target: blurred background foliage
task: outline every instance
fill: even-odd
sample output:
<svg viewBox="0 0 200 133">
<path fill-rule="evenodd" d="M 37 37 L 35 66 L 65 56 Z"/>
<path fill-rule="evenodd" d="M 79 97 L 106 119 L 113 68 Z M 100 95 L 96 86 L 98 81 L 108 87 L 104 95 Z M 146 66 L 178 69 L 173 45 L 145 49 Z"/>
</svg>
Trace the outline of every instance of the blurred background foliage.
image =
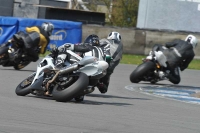
<svg viewBox="0 0 200 133">
<path fill-rule="evenodd" d="M 91 11 L 100 12 L 104 12 L 106 15 L 106 25 L 116 26 L 121 27 L 136 27 L 138 11 L 139 0 L 86 0 L 83 2 L 87 2 L 86 7 Z"/>
</svg>

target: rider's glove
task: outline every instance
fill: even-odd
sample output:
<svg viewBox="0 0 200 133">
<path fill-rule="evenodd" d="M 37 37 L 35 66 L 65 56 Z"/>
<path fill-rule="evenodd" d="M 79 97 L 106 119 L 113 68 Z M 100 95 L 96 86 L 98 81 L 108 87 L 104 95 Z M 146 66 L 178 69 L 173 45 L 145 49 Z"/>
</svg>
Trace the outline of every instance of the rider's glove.
<svg viewBox="0 0 200 133">
<path fill-rule="evenodd" d="M 59 52 L 63 53 L 62 52 L 64 53 L 65 52 L 68 50 L 74 50 L 74 44 L 68 43 L 67 43 L 63 45 L 58 48 Z"/>
<path fill-rule="evenodd" d="M 58 56 L 59 51 L 57 47 L 55 47 L 51 49 L 51 53 L 50 56 L 52 56 L 54 58 Z"/>
</svg>

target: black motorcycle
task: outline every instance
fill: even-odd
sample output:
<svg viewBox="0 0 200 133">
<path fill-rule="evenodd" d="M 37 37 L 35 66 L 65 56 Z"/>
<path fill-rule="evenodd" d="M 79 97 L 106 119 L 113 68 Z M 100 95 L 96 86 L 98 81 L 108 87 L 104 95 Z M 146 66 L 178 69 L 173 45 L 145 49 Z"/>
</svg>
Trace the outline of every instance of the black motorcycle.
<svg viewBox="0 0 200 133">
<path fill-rule="evenodd" d="M 165 56 L 162 51 L 154 51 L 153 53 L 148 56 L 144 59 L 143 58 L 143 63 L 137 66 L 135 70 L 130 74 L 130 81 L 133 83 L 139 83 L 141 81 L 149 82 L 153 84 L 154 84 L 159 81 L 163 80 L 167 80 L 166 75 L 167 73 L 168 75 L 169 71 L 170 70 L 166 69 L 167 64 L 166 63 L 167 60 Z"/>
<path fill-rule="evenodd" d="M 11 39 L 7 42 L 1 45 L 0 46 L 0 65 L 2 65 L 4 67 L 14 67 L 14 69 L 19 70 L 27 66 L 31 62 L 29 58 L 26 53 L 27 52 L 23 49 L 23 45 L 24 45 L 22 41 L 20 42 L 21 41 L 17 41 L 14 39 L 14 35 L 12 39 Z M 39 55 L 39 48 L 37 48 L 36 51 Z"/>
</svg>

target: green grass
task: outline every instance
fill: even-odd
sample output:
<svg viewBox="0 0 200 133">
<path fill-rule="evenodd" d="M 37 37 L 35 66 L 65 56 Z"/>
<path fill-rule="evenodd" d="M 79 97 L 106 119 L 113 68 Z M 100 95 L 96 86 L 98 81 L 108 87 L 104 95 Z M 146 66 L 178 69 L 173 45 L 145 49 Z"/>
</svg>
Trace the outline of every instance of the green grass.
<svg viewBox="0 0 200 133">
<path fill-rule="evenodd" d="M 142 63 L 142 59 L 146 57 L 147 56 L 138 55 L 124 54 L 123 53 L 122 60 L 119 62 L 122 64 L 131 64 L 138 65 Z"/>
<path fill-rule="evenodd" d="M 138 65 L 142 63 L 142 58 L 144 58 L 147 56 L 137 55 L 123 54 L 122 61 L 121 59 L 120 63 L 125 64 L 131 64 Z M 195 59 L 189 64 L 188 69 L 193 69 L 200 70 L 200 59 Z"/>
<path fill-rule="evenodd" d="M 129 64 L 138 65 L 142 63 L 142 58 L 144 58 L 147 56 L 139 55 L 124 54 L 123 55 L 122 60 L 119 62 L 122 64 Z M 193 69 L 200 70 L 200 59 L 194 59 L 189 65 L 188 69 Z M 44 55 L 40 55 L 40 57 L 43 57 L 50 53 L 48 50 Z"/>
<path fill-rule="evenodd" d="M 200 59 L 194 59 L 189 65 L 188 69 L 193 69 L 200 70 Z"/>
<path fill-rule="evenodd" d="M 51 53 L 48 51 L 46 51 L 45 54 L 40 54 L 40 57 L 44 57 L 49 54 Z"/>
</svg>

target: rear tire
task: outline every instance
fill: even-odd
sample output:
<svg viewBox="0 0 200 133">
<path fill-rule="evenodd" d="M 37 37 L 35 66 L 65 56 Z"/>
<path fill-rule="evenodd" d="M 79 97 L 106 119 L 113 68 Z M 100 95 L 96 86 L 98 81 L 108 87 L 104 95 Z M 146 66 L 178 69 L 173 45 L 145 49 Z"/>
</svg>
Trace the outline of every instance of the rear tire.
<svg viewBox="0 0 200 133">
<path fill-rule="evenodd" d="M 88 76 L 84 73 L 77 73 L 79 74 L 75 76 L 73 80 L 75 81 L 73 82 L 67 87 L 66 88 L 58 85 L 58 83 L 54 88 L 52 94 L 54 99 L 59 102 L 66 102 L 71 100 L 79 95 L 83 93 L 84 89 L 88 86 L 89 82 L 89 80 Z"/>
<path fill-rule="evenodd" d="M 154 69 L 155 65 L 152 61 L 149 61 L 145 62 L 141 64 L 138 66 L 137 67 L 130 75 L 130 81 L 133 83 L 138 83 L 143 79 L 143 75 L 144 77 L 148 72 L 149 71 L 152 69 Z"/>
</svg>

